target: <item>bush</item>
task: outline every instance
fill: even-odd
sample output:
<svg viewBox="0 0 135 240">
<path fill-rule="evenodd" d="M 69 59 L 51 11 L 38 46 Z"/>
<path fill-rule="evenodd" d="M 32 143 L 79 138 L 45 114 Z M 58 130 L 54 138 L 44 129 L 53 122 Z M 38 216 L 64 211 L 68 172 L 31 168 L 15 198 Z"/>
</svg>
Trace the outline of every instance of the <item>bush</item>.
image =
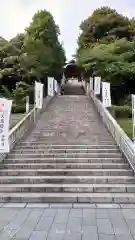
<svg viewBox="0 0 135 240">
<path fill-rule="evenodd" d="M 26 105 L 13 105 L 12 108 L 12 113 L 25 113 L 26 111 Z"/>
<path fill-rule="evenodd" d="M 132 104 L 132 96 L 130 95 L 128 96 L 127 96 L 124 102 L 125 105 L 127 105 L 131 106 Z"/>
<path fill-rule="evenodd" d="M 115 111 L 115 117 L 118 118 L 132 118 L 132 107 L 127 105 L 122 105 L 124 106 L 113 106 L 113 108 Z"/>
</svg>

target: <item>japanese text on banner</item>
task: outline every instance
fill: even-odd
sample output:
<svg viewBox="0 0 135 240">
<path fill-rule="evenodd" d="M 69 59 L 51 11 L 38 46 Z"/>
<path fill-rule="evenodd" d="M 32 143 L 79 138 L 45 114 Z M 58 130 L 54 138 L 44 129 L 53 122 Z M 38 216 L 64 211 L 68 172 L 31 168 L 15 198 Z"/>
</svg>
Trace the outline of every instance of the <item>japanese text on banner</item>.
<svg viewBox="0 0 135 240">
<path fill-rule="evenodd" d="M 11 110 L 12 102 L 11 100 L 3 99 L 1 97 L 0 102 L 0 153 L 8 153 L 9 151 L 9 123 Z"/>
</svg>

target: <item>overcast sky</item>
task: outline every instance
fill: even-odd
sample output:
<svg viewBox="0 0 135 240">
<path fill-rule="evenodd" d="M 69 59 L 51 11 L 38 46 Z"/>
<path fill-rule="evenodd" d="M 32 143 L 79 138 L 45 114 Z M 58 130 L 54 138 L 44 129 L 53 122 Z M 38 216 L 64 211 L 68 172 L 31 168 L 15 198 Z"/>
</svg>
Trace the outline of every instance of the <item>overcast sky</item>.
<svg viewBox="0 0 135 240">
<path fill-rule="evenodd" d="M 46 9 L 50 11 L 54 17 L 55 21 L 59 25 L 61 33 L 61 41 L 63 41 L 67 57 L 69 61 L 75 52 L 76 46 L 76 42 L 79 32 L 79 26 L 82 20 L 90 16 L 93 11 L 97 8 L 103 6 L 109 6 L 130 17 L 135 16 L 135 0 L 76 0 L 0 0 L 0 35 L 7 39 L 14 37 L 17 33 L 22 32 L 29 24 L 31 20 L 33 15 L 37 10 L 42 9 Z"/>
</svg>

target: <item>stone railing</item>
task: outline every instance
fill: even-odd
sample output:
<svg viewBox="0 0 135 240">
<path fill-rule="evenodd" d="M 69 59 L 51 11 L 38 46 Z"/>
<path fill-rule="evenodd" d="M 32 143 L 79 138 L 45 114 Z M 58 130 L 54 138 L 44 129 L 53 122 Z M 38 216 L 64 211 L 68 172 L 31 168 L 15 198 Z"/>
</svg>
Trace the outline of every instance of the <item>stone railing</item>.
<svg viewBox="0 0 135 240">
<path fill-rule="evenodd" d="M 134 171 L 135 173 L 135 145 L 131 140 L 125 133 L 121 128 L 116 121 L 109 112 L 103 105 L 99 99 L 97 99 L 96 95 L 95 97 L 92 91 L 90 94 L 90 95 L 98 111 L 101 116 L 104 123 L 113 137 L 115 141 L 119 147 L 122 152 L 129 162 L 129 163 Z"/>
<path fill-rule="evenodd" d="M 53 99 L 55 97 L 49 97 L 47 96 L 44 100 L 43 104 L 43 108 L 40 110 L 34 108 L 26 115 L 10 130 L 9 137 L 10 149 L 12 150 L 17 142 L 29 132 L 30 132 L 35 125 L 36 122 L 39 118 L 42 112 L 44 112 Z M 0 154 L 0 161 L 2 161 L 7 155 L 8 154 Z"/>
</svg>

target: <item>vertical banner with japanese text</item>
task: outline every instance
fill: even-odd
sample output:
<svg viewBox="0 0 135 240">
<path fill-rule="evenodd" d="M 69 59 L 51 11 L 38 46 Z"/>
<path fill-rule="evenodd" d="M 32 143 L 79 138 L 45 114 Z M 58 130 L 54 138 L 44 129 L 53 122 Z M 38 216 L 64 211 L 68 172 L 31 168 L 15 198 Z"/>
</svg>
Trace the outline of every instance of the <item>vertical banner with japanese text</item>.
<svg viewBox="0 0 135 240">
<path fill-rule="evenodd" d="M 43 84 L 40 83 L 35 81 L 35 107 L 38 109 L 42 109 L 43 103 Z"/>
<path fill-rule="evenodd" d="M 54 96 L 54 78 L 50 77 L 48 77 L 48 96 Z"/>
<path fill-rule="evenodd" d="M 132 94 L 132 116 L 133 130 L 133 140 L 135 143 L 135 95 Z"/>
<path fill-rule="evenodd" d="M 56 80 L 54 80 L 54 87 L 55 85 L 54 89 L 57 94 L 58 91 L 58 84 Z"/>
<path fill-rule="evenodd" d="M 9 140 L 9 126 L 11 110 L 12 104 L 12 100 L 8 100 L 3 98 L 0 98 L 0 153 L 8 153 L 10 151 Z"/>
<path fill-rule="evenodd" d="M 110 83 L 106 82 L 102 82 L 102 100 L 104 107 L 111 107 L 111 96 L 110 87 Z"/>
<path fill-rule="evenodd" d="M 93 91 L 93 79 L 94 78 L 90 77 L 90 91 Z"/>
<path fill-rule="evenodd" d="M 94 93 L 95 95 L 99 95 L 100 93 L 100 87 L 101 81 L 101 77 L 95 77 L 94 80 Z"/>
<path fill-rule="evenodd" d="M 29 113 L 30 106 L 29 103 L 29 96 L 26 96 L 26 113 Z"/>
</svg>

